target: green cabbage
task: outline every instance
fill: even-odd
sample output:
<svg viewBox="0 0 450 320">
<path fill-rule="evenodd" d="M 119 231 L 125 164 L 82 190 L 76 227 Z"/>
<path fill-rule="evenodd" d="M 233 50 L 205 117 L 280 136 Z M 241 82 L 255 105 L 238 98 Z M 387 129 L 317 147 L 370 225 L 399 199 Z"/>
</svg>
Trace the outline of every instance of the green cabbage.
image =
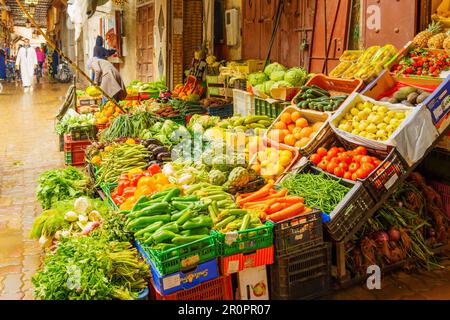
<svg viewBox="0 0 450 320">
<path fill-rule="evenodd" d="M 265 92 L 268 96 L 270 93 L 270 91 L 275 82 L 275 81 L 270 80 L 266 82 L 265 81 L 264 88 L 264 94 Z"/>
<path fill-rule="evenodd" d="M 285 76 L 285 72 L 283 71 L 274 71 L 270 76 L 270 80 L 274 81 L 276 81 L 274 82 L 283 80 Z"/>
<path fill-rule="evenodd" d="M 290 88 L 294 86 L 290 83 L 286 81 L 282 80 L 280 81 L 275 82 L 273 86 L 272 85 L 272 89 L 283 88 Z"/>
<path fill-rule="evenodd" d="M 248 82 L 253 86 L 264 83 L 265 81 L 269 80 L 268 76 L 265 73 L 261 72 L 255 72 L 257 73 L 252 73 L 247 76 Z"/>
<path fill-rule="evenodd" d="M 266 75 L 270 77 L 273 72 L 280 71 L 286 71 L 286 67 L 280 64 L 275 62 L 270 64 L 265 67 L 264 72 Z"/>
<path fill-rule="evenodd" d="M 255 86 L 255 89 L 259 92 L 264 93 L 265 91 L 265 84 L 263 83 L 264 84 L 259 84 Z"/>
<path fill-rule="evenodd" d="M 295 67 L 290 69 L 285 73 L 284 80 L 292 84 L 292 86 L 301 86 L 306 82 L 307 76 L 307 72 L 303 69 L 301 68 Z"/>
</svg>

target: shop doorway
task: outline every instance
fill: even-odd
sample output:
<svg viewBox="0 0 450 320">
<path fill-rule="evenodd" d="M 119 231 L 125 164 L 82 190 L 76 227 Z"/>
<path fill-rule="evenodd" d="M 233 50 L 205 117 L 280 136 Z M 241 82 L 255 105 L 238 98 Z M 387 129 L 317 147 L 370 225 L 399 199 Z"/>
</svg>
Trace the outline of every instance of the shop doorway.
<svg viewBox="0 0 450 320">
<path fill-rule="evenodd" d="M 155 8 L 154 2 L 153 1 L 137 7 L 137 30 L 136 34 L 137 38 L 137 76 L 140 81 L 154 81 L 154 67 L 153 63 L 154 51 L 154 30 Z"/>
</svg>

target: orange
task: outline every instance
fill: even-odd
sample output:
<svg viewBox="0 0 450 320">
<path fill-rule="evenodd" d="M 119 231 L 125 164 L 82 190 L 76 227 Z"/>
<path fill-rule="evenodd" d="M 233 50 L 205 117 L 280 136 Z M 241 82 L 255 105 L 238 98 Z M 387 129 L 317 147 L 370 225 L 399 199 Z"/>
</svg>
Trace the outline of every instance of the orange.
<svg viewBox="0 0 450 320">
<path fill-rule="evenodd" d="M 318 122 L 314 123 L 312 127 L 314 132 L 315 132 L 319 131 L 321 127 L 322 127 L 324 123 L 322 122 Z"/>
<path fill-rule="evenodd" d="M 286 129 L 287 127 L 285 123 L 281 121 L 279 121 L 275 123 L 273 127 L 275 129 Z"/>
<path fill-rule="evenodd" d="M 298 142 L 298 147 L 302 148 L 303 147 L 304 147 L 309 143 L 310 139 L 308 137 L 305 137 L 301 138 Z"/>
<path fill-rule="evenodd" d="M 296 142 L 294 146 L 298 148 L 302 147 L 300 140 L 296 141 Z"/>
<path fill-rule="evenodd" d="M 287 134 L 283 134 L 283 131 L 285 130 L 274 129 L 272 130 L 270 130 L 267 135 L 268 138 L 275 141 L 283 141 L 283 140 L 286 135 Z"/>
<path fill-rule="evenodd" d="M 291 118 L 291 117 L 290 113 L 284 112 L 286 113 L 281 114 L 280 119 L 280 120 L 286 124 L 289 124 L 293 122 Z"/>
<path fill-rule="evenodd" d="M 306 127 L 302 129 L 301 130 L 301 136 L 304 137 L 308 137 L 312 134 L 310 133 L 313 133 L 313 129 L 310 127 Z"/>
<path fill-rule="evenodd" d="M 295 124 L 291 123 L 293 124 L 289 124 L 288 127 L 288 129 L 290 133 L 293 133 L 293 131 L 296 127 Z"/>
<path fill-rule="evenodd" d="M 294 136 L 291 134 L 284 136 L 284 143 L 290 146 L 294 146 L 296 141 Z"/>
<path fill-rule="evenodd" d="M 297 127 L 304 128 L 308 126 L 308 121 L 304 118 L 301 118 L 297 119 L 295 123 Z"/>
<path fill-rule="evenodd" d="M 301 139 L 302 138 L 302 134 L 299 132 L 298 132 L 294 134 L 294 136 L 297 141 Z"/>
<path fill-rule="evenodd" d="M 296 111 L 294 111 L 293 113 L 292 111 L 291 118 L 293 122 L 297 122 L 295 121 L 298 120 L 301 116 L 300 112 Z"/>
</svg>

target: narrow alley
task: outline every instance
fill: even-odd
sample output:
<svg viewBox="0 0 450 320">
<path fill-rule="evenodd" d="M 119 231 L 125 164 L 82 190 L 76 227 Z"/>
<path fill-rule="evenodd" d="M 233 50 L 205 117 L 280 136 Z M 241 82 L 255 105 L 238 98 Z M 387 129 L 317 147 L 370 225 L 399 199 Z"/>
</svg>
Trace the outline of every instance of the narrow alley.
<svg viewBox="0 0 450 320">
<path fill-rule="evenodd" d="M 33 299 L 31 278 L 40 265 L 42 252 L 37 241 L 29 239 L 28 235 L 35 217 L 42 211 L 35 197 L 38 175 L 46 170 L 64 166 L 63 154 L 59 152 L 57 137 L 54 132 L 55 117 L 66 93 L 67 85 L 45 83 L 37 86 L 32 93 L 23 93 L 23 89 L 14 85 L 3 83 L 4 88 L 0 96 L 1 115 L 0 120 L 0 170 L 0 299 Z"/>
</svg>

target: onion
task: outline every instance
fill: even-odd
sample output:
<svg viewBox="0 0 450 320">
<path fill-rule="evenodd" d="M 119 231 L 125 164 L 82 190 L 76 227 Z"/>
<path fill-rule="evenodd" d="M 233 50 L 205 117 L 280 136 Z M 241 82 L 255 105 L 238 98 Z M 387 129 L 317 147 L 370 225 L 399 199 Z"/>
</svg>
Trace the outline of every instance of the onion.
<svg viewBox="0 0 450 320">
<path fill-rule="evenodd" d="M 379 231 L 372 233 L 370 236 L 371 239 L 377 242 L 389 241 L 389 235 L 384 231 Z"/>
<path fill-rule="evenodd" d="M 391 227 L 388 231 L 389 239 L 390 241 L 397 242 L 400 240 L 401 235 L 399 230 L 393 227 Z"/>
</svg>

